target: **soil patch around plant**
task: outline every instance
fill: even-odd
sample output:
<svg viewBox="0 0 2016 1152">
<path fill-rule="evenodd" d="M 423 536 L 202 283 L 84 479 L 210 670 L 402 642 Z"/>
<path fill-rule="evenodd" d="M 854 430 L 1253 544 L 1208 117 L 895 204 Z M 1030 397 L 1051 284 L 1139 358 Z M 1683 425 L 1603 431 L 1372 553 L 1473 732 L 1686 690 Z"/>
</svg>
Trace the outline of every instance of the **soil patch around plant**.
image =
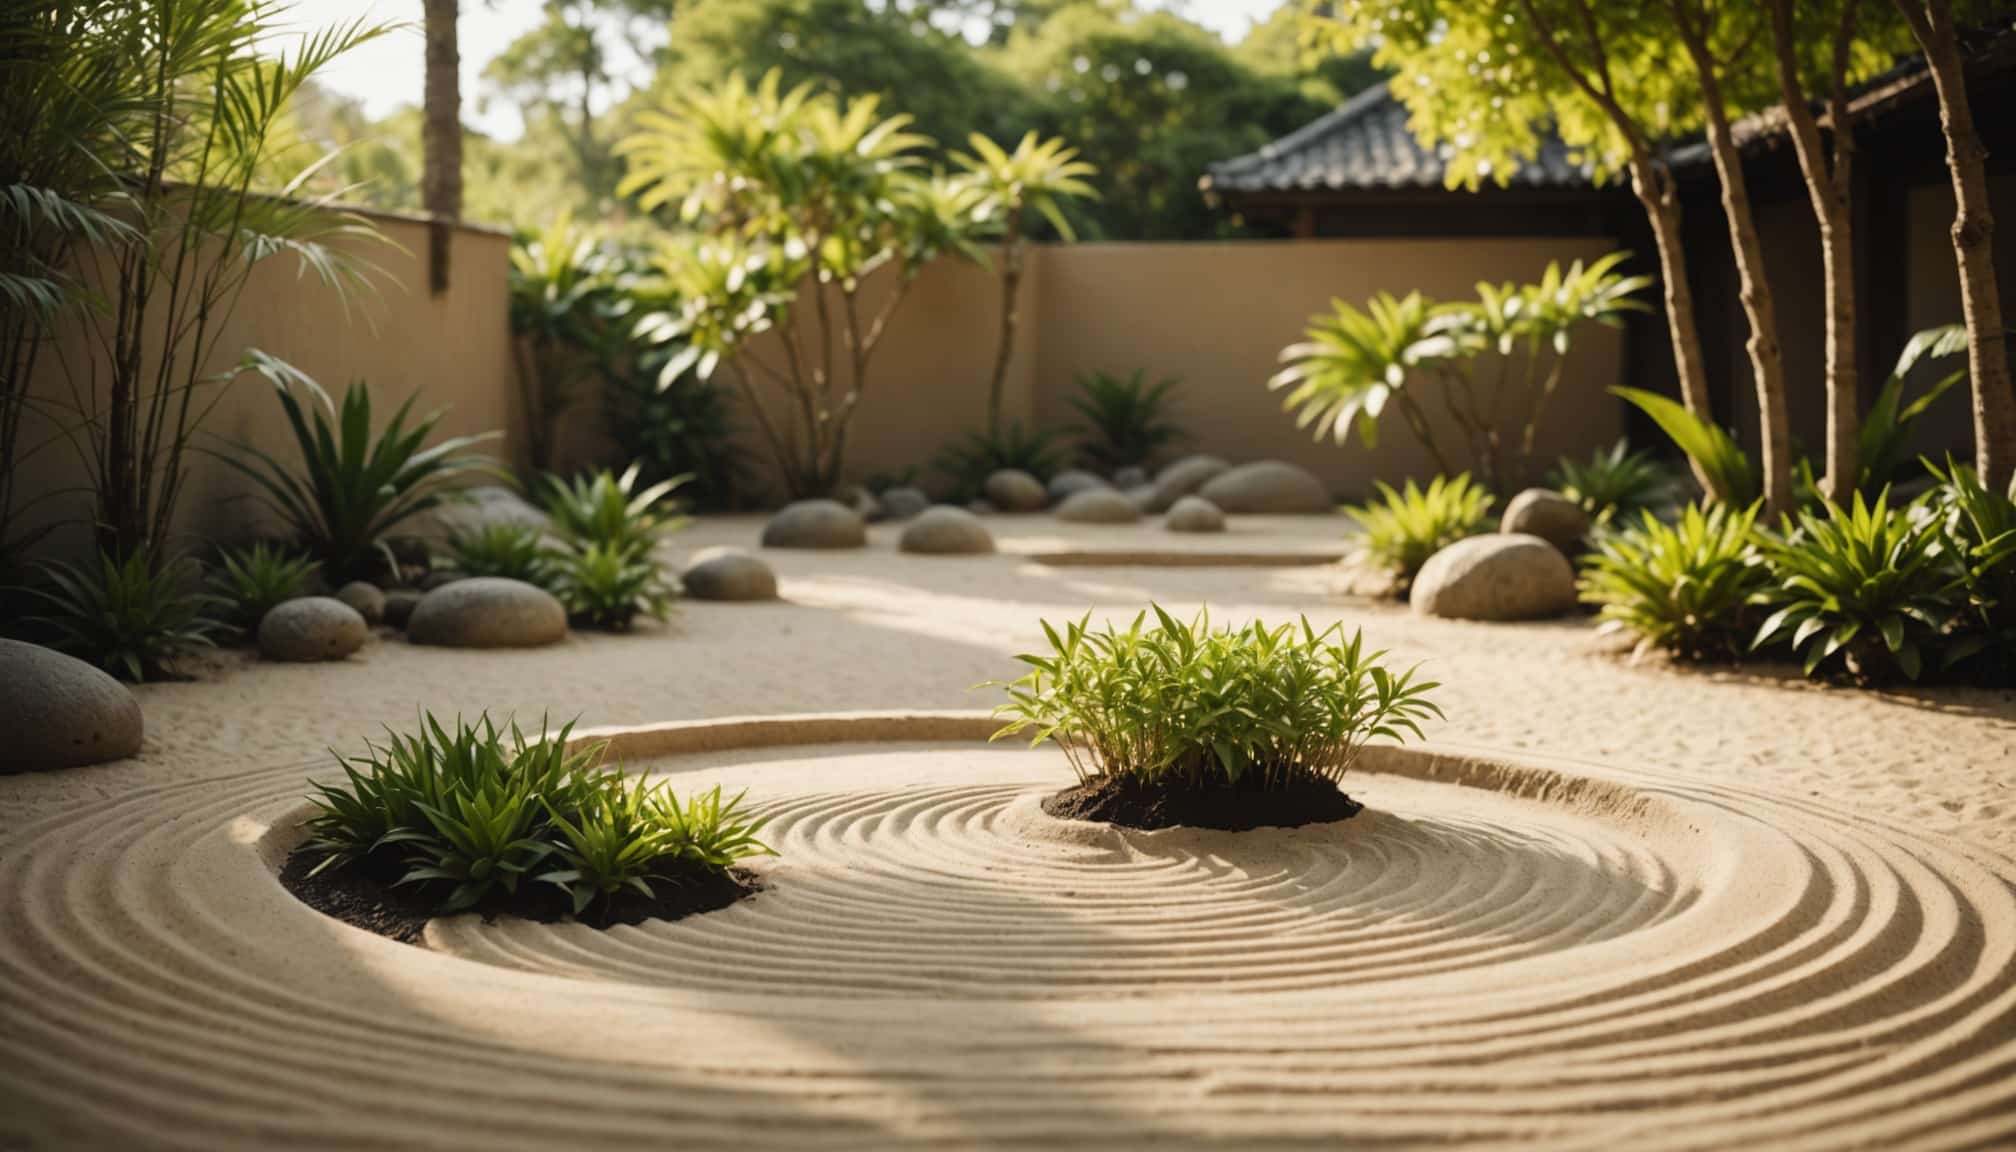
<svg viewBox="0 0 2016 1152">
<path fill-rule="evenodd" d="M 1199 785 L 1176 779 L 1147 784 L 1130 777 L 1101 776 L 1044 798 L 1041 808 L 1052 817 L 1105 823 L 1147 831 L 1180 826 L 1239 832 L 1264 827 L 1294 827 L 1340 821 L 1357 815 L 1363 808 L 1331 781 L 1314 775 L 1298 779 L 1285 789 L 1263 790 L 1255 786 Z"/>
<path fill-rule="evenodd" d="M 621 891 L 613 901 L 596 900 L 578 917 L 571 916 L 571 897 L 558 886 L 526 878 L 515 894 L 497 890 L 473 909 L 487 921 L 506 915 L 548 924 L 574 918 L 596 929 L 655 920 L 672 920 L 724 908 L 761 890 L 756 874 L 740 868 L 718 871 L 689 866 L 671 866 L 647 877 L 653 898 L 631 891 Z M 406 866 L 396 862 L 384 867 L 339 864 L 310 876 L 320 858 L 305 847 L 291 853 L 278 876 L 284 888 L 307 905 L 328 916 L 400 942 L 418 944 L 445 895 L 435 884 L 396 885 Z"/>
</svg>

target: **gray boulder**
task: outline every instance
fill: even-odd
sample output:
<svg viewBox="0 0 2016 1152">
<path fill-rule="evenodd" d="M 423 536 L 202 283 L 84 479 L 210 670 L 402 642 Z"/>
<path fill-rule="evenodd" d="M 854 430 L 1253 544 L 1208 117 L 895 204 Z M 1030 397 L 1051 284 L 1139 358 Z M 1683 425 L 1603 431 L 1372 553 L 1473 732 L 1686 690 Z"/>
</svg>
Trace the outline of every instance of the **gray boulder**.
<svg viewBox="0 0 2016 1152">
<path fill-rule="evenodd" d="M 1111 478 L 1112 485 L 1123 490 L 1145 485 L 1151 483 L 1151 477 L 1145 468 L 1138 466 L 1127 466 L 1114 471 Z"/>
<path fill-rule="evenodd" d="M 1225 515 L 1216 505 L 1201 497 L 1192 495 L 1180 498 L 1168 511 L 1165 517 L 1164 526 L 1168 531 L 1186 533 L 1211 533 L 1224 531 L 1226 524 Z"/>
<path fill-rule="evenodd" d="M 1077 492 L 1093 489 L 1102 489 L 1111 487 L 1105 479 L 1093 473 L 1080 469 L 1067 469 L 1054 475 L 1047 486 L 1047 492 L 1051 503 L 1061 502 Z"/>
<path fill-rule="evenodd" d="M 979 518 L 969 511 L 951 506 L 936 506 L 927 510 L 906 526 L 898 541 L 899 550 L 908 553 L 935 555 L 991 554 L 995 549 L 993 538 Z"/>
<path fill-rule="evenodd" d="M 891 520 L 908 520 L 920 514 L 932 505 L 929 495 L 912 485 L 886 489 L 880 496 L 880 505 L 885 518 Z"/>
<path fill-rule="evenodd" d="M 829 498 L 795 501 L 778 512 L 765 526 L 760 537 L 763 547 L 795 549 L 847 549 L 863 547 L 866 543 L 865 522 L 857 511 Z"/>
<path fill-rule="evenodd" d="M 1154 484 L 1142 484 L 1126 489 L 1124 494 L 1136 507 L 1145 513 L 1155 511 L 1157 503 L 1157 490 Z"/>
<path fill-rule="evenodd" d="M 1132 523 L 1142 518 L 1142 510 L 1126 495 L 1114 489 L 1103 487 L 1083 490 L 1068 497 L 1055 510 L 1056 517 L 1067 522 L 1109 524 Z"/>
<path fill-rule="evenodd" d="M 465 648 L 513 648 L 542 646 L 558 642 L 567 634 L 566 612 L 558 600 L 541 588 L 519 581 L 498 577 L 473 577 L 438 588 L 422 598 L 407 622 L 407 636 L 412 643 Z"/>
<path fill-rule="evenodd" d="M 1576 604 L 1575 578 L 1570 564 L 1558 549 L 1539 537 L 1521 534 L 1500 534 L 1468 537 L 1430 556 L 1413 580 L 1409 598 L 1414 613 L 1445 618 L 1490 621 L 1544 619 L 1569 612 Z"/>
<path fill-rule="evenodd" d="M 1578 550 L 1590 527 L 1589 517 L 1579 503 L 1553 490 L 1542 488 L 1529 488 L 1518 493 L 1507 506 L 1501 519 L 1501 532 L 1526 534 L 1540 537 L 1565 553 L 1572 553 Z"/>
<path fill-rule="evenodd" d="M 755 601 L 776 599 L 778 594 L 776 577 L 770 566 L 755 556 L 739 548 L 711 547 L 696 554 L 681 573 L 681 582 L 687 595 L 695 599 L 713 601 Z"/>
<path fill-rule="evenodd" d="M 434 513 L 434 519 L 444 528 L 451 532 L 472 530 L 492 523 L 518 523 L 544 530 L 550 527 L 550 518 L 512 489 L 499 485 L 472 487 L 462 491 L 439 507 Z"/>
<path fill-rule="evenodd" d="M 880 501 L 871 491 L 864 486 L 856 485 L 845 492 L 842 502 L 851 508 L 867 523 L 879 522 L 885 514 Z"/>
<path fill-rule="evenodd" d="M 1164 467 L 1154 478 L 1154 493 L 1146 510 L 1157 513 L 1164 512 L 1183 496 L 1190 494 L 1215 477 L 1229 470 L 1230 466 L 1227 462 L 1214 456 L 1200 454 L 1184 457 Z"/>
<path fill-rule="evenodd" d="M 365 621 L 367 625 L 375 625 L 383 621 L 385 610 L 385 594 L 375 585 L 366 581 L 352 581 L 336 591 L 335 598 L 355 610 Z"/>
<path fill-rule="evenodd" d="M 1322 482 L 1307 470 L 1279 461 L 1261 461 L 1233 468 L 1214 476 L 1195 490 L 1195 494 L 1207 499 L 1227 514 L 1329 514 L 1335 510 L 1336 501 Z"/>
<path fill-rule="evenodd" d="M 44 647 L 0 638 L 0 684 L 5 684 L 7 735 L 0 747 L 0 767 L 18 770 L 76 767 L 137 755 L 142 745 L 143 721 L 140 708 L 131 691 L 108 674 L 80 660 Z"/>
<path fill-rule="evenodd" d="M 382 618 L 384 623 L 393 628 L 403 630 L 407 625 L 413 611 L 423 596 L 421 591 L 414 589 L 395 589 L 385 592 Z"/>
<path fill-rule="evenodd" d="M 997 509 L 1007 513 L 1026 513 L 1040 511 L 1048 504 L 1048 494 L 1043 484 L 1028 472 L 1004 468 L 989 475 L 983 486 L 984 498 Z"/>
<path fill-rule="evenodd" d="M 362 647 L 370 633 L 364 616 L 343 601 L 332 597 L 311 596 L 285 601 L 269 610 L 261 620 L 257 633 L 257 645 L 263 659 L 280 662 L 318 662 L 344 659 Z"/>
</svg>

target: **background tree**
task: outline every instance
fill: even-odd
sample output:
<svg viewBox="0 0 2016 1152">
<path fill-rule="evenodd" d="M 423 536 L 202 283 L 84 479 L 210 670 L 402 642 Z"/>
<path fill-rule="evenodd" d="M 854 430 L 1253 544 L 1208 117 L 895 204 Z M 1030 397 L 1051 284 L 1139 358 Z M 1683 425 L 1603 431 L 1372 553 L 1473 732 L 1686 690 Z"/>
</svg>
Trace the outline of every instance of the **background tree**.
<svg viewBox="0 0 2016 1152">
<path fill-rule="evenodd" d="M 462 139 L 458 31 L 458 0 L 424 0 L 425 57 L 422 152 L 423 156 L 422 202 L 429 217 L 429 290 L 438 295 L 448 288 L 452 223 L 462 215 Z"/>
</svg>

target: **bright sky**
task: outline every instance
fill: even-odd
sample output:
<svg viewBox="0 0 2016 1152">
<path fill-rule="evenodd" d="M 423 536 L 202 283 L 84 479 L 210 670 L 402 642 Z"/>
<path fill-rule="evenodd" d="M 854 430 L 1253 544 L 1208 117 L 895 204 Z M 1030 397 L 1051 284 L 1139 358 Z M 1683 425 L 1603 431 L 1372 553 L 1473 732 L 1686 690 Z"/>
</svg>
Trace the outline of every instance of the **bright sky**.
<svg viewBox="0 0 2016 1152">
<path fill-rule="evenodd" d="M 334 90 L 363 100 L 367 113 L 376 119 L 403 103 L 419 103 L 422 94 L 423 48 L 419 25 L 422 15 L 422 0 L 293 0 L 290 23 L 313 29 L 358 18 L 411 23 L 412 27 L 357 49 L 323 71 L 320 78 Z M 470 106 L 464 117 L 486 133 L 505 138 L 515 137 L 521 129 L 515 110 L 504 100 L 483 101 L 482 67 L 514 39 L 539 21 L 540 0 L 463 0 L 459 24 L 464 99 Z M 1242 38 L 1251 23 L 1272 11 L 1282 0 L 1168 0 L 1160 6 L 1174 9 L 1213 29 L 1230 41 Z"/>
</svg>

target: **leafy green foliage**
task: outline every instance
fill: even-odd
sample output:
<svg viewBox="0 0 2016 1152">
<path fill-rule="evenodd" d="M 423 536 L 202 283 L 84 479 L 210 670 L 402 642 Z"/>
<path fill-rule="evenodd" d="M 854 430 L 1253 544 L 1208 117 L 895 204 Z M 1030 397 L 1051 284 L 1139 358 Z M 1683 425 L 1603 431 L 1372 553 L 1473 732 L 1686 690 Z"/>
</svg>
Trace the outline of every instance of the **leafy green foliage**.
<svg viewBox="0 0 2016 1152">
<path fill-rule="evenodd" d="M 528 739 L 515 725 L 502 734 L 487 717 L 446 728 L 430 714 L 417 735 L 390 734 L 389 744 L 353 761 L 338 755 L 346 780 L 339 784 L 315 783 L 308 849 L 321 857 L 314 871 L 349 865 L 385 883 L 418 884 L 439 895 L 443 914 L 477 907 L 498 894 L 515 894 L 527 876 L 568 890 L 577 916 L 598 896 L 607 901 L 626 888 L 651 897 L 649 881 L 679 868 L 721 871 L 750 856 L 770 851 L 756 839 L 765 822 L 739 812 L 739 796 L 723 803 L 718 788 L 681 805 L 665 784 L 628 783 L 621 772 L 602 764 L 602 745 L 568 748 L 572 725 Z"/>
<path fill-rule="evenodd" d="M 522 522 L 494 520 L 452 531 L 446 539 L 446 562 L 454 572 L 471 577 L 501 577 L 545 587 L 552 581 L 553 559 L 543 533 L 536 526 Z"/>
<path fill-rule="evenodd" d="M 223 550 L 219 556 L 219 565 L 212 575 L 212 585 L 224 604 L 229 606 L 222 622 L 242 638 L 256 633 L 260 621 L 273 606 L 304 595 L 316 571 L 316 563 L 285 548 L 260 540 L 245 548 Z"/>
<path fill-rule="evenodd" d="M 1410 478 L 1399 492 L 1378 481 L 1379 499 L 1363 505 L 1345 507 L 1346 514 L 1361 526 L 1363 537 L 1360 554 L 1365 562 L 1393 573 L 1403 592 L 1430 556 L 1456 541 L 1491 530 L 1490 511 L 1495 499 L 1465 473 L 1452 477 L 1436 476 L 1424 491 Z"/>
<path fill-rule="evenodd" d="M 313 380 L 290 368 L 268 375 L 300 450 L 299 474 L 260 449 L 245 447 L 253 463 L 228 454 L 221 458 L 257 483 L 266 501 L 333 582 L 369 574 L 387 533 L 407 519 L 438 506 L 445 497 L 445 483 L 460 475 L 494 469 L 490 459 L 467 450 L 497 434 L 454 437 L 427 445 L 441 414 L 432 413 L 407 426 L 416 395 L 407 397 L 381 432 L 372 435 L 370 391 L 361 380 L 351 383 L 338 410 Z M 305 407 L 293 394 L 296 386 L 309 393 L 315 405 Z"/>
<path fill-rule="evenodd" d="M 1641 512 L 1659 507 L 1677 489 L 1678 477 L 1647 451 L 1631 451 L 1626 440 L 1621 439 L 1608 449 L 1598 449 L 1585 464 L 1564 456 L 1547 478 L 1550 485 L 1582 506 L 1596 525 L 1634 518 Z"/>
<path fill-rule="evenodd" d="M 759 494 L 750 472 L 748 452 L 740 445 L 724 389 L 717 383 L 699 380 L 689 372 L 658 385 L 660 364 L 645 356 L 631 370 L 615 371 L 607 381 L 608 430 L 622 457 L 635 461 L 646 484 L 681 476 L 691 477 L 680 490 L 682 498 L 698 510 L 719 510 L 743 507 Z"/>
<path fill-rule="evenodd" d="M 955 152 L 950 158 L 970 175 L 972 185 L 983 194 L 976 211 L 983 226 L 1002 231 L 1007 238 L 1019 238 L 1024 228 L 1022 216 L 1025 209 L 1035 209 L 1064 240 L 1073 241 L 1077 236 L 1063 212 L 1065 201 L 1097 199 L 1097 190 L 1085 179 L 1097 172 L 1094 166 L 1077 158 L 1077 152 L 1060 137 L 1042 138 L 1034 130 L 1025 133 L 1011 153 L 977 131 L 967 138 L 971 153 Z"/>
<path fill-rule="evenodd" d="M 962 502 L 979 496 L 987 476 L 998 470 L 1011 469 L 1024 471 L 1046 482 L 1060 467 L 1061 452 L 1056 445 L 1057 434 L 1051 430 L 1027 429 L 1018 421 L 1007 425 L 996 437 L 977 431 L 942 450 L 933 461 L 933 468 L 948 479 L 953 502 Z"/>
<path fill-rule="evenodd" d="M 1922 330 L 1911 337 L 1858 429 L 1859 491 L 1871 499 L 1897 479 L 1910 457 L 1908 448 L 1914 426 L 1930 406 L 1967 377 L 1965 367 L 1948 373 L 1931 383 L 1923 394 L 1907 404 L 1902 399 L 1907 378 L 1921 361 L 1966 354 L 1967 334 L 1964 325 L 1949 325 Z"/>
<path fill-rule="evenodd" d="M 1972 469 L 1949 458 L 1945 470 L 1927 465 L 1941 484 L 1931 495 L 1946 551 L 1958 572 L 1963 617 L 1942 654 L 1942 664 L 1949 666 L 1979 658 L 1989 664 L 1988 674 L 2009 681 L 2016 672 L 2016 480 L 2008 492 L 1998 492 L 1983 484 Z"/>
<path fill-rule="evenodd" d="M 677 514 L 667 497 L 685 482 L 681 476 L 639 488 L 640 466 L 634 463 L 620 475 L 604 470 L 567 480 L 548 476 L 543 503 L 556 531 L 567 543 L 579 547 L 602 545 L 626 554 L 646 556 L 662 536 L 685 526 L 687 520 Z"/>
<path fill-rule="evenodd" d="M 527 453 L 533 470 L 550 468 L 554 430 L 576 401 L 582 384 L 598 377 L 597 366 L 613 354 L 622 334 L 613 312 L 616 262 L 587 230 L 576 225 L 570 212 L 562 211 L 540 232 L 516 239 L 511 249 L 508 279 L 510 324 L 513 332 L 521 398 L 524 403 Z"/>
<path fill-rule="evenodd" d="M 1761 473 L 1731 435 L 1719 426 L 1696 417 L 1681 404 L 1658 394 L 1626 387 L 1614 387 L 1609 390 L 1650 416 L 1708 479 L 1711 490 L 1708 495 L 1717 501 L 1738 506 L 1747 506 L 1758 498 L 1762 485 Z"/>
<path fill-rule="evenodd" d="M 53 648 L 82 659 L 121 679 L 138 682 L 172 673 L 172 665 L 198 648 L 213 646 L 211 635 L 217 626 L 209 614 L 220 603 L 216 597 L 195 590 L 201 581 L 198 566 L 190 559 L 157 560 L 144 549 L 130 553 L 123 561 L 101 552 L 94 564 L 81 568 L 53 560 L 37 567 L 41 580 L 20 590 L 30 601 L 41 604 L 41 611 L 22 620 Z"/>
<path fill-rule="evenodd" d="M 1803 509 L 1781 538 L 1765 534 L 1759 545 L 1771 577 L 1759 599 L 1778 608 L 1759 626 L 1753 648 L 1784 638 L 1803 655 L 1808 676 L 1837 655 L 1860 677 L 1881 681 L 1897 671 L 1913 681 L 1921 674 L 1925 650 L 1935 646 L 1958 606 L 1957 580 L 1951 569 L 1939 519 L 1908 508 L 1890 509 L 1886 492 L 1869 504 L 1858 491 L 1848 509 L 1826 502 L 1823 515 Z"/>
<path fill-rule="evenodd" d="M 1417 292 L 1398 298 L 1382 291 L 1371 299 L 1363 312 L 1342 300 L 1333 300 L 1331 315 L 1313 317 L 1304 341 L 1281 350 L 1280 359 L 1288 365 L 1267 382 L 1271 390 L 1289 389 L 1282 408 L 1297 412 L 1297 427 L 1313 428 L 1317 440 L 1327 435 L 1342 445 L 1355 427 L 1366 448 L 1376 446 L 1378 419 L 1390 401 L 1401 407 L 1415 402 L 1401 392 L 1414 380 L 1413 372 L 1429 363 L 1451 359 L 1461 354 L 1460 319 Z"/>
<path fill-rule="evenodd" d="M 1169 393 L 1181 382 L 1172 376 L 1150 385 L 1143 369 L 1137 369 L 1125 378 L 1098 372 L 1077 377 L 1079 394 L 1070 401 L 1086 422 L 1074 430 L 1082 438 L 1078 453 L 1094 469 L 1109 472 L 1128 466 L 1148 466 L 1162 450 L 1185 436 L 1181 428 L 1165 415 Z"/>
<path fill-rule="evenodd" d="M 1756 505 L 1744 510 L 1716 502 L 1705 507 L 1690 503 L 1676 524 L 1664 524 L 1649 510 L 1640 510 L 1638 522 L 1596 537 L 1595 551 L 1584 559 L 1578 590 L 1582 601 L 1599 607 L 1602 632 L 1622 632 L 1637 638 L 1637 655 L 1655 647 L 1687 660 L 1734 659 L 1745 653 L 1752 602 L 1769 577 L 1753 548 Z"/>
<path fill-rule="evenodd" d="M 592 543 L 555 552 L 550 559 L 550 587 L 577 623 L 620 631 L 628 629 L 639 614 L 662 620 L 670 609 L 674 589 L 665 574 L 661 563 L 646 553 L 612 543 Z"/>
<path fill-rule="evenodd" d="M 1414 680 L 1414 670 L 1394 674 L 1383 665 L 1384 652 L 1366 650 L 1358 633 L 1346 638 L 1339 623 L 1318 632 L 1307 620 L 1271 628 L 1257 621 L 1239 629 L 1213 629 L 1204 611 L 1186 625 L 1156 606 L 1152 625 L 1144 612 L 1126 630 L 1089 628 L 1089 615 L 1059 631 L 1044 621 L 1050 652 L 1017 657 L 1033 671 L 1005 687 L 1010 699 L 995 711 L 1008 721 L 995 738 L 1034 731 L 1034 743 L 1056 741 L 1084 782 L 1095 776 L 1125 777 L 1147 785 L 1172 779 L 1191 784 L 1282 789 L 1309 778 L 1340 780 L 1369 740 L 1420 737 L 1419 722 L 1441 711 L 1427 696 L 1438 685 Z"/>
</svg>

